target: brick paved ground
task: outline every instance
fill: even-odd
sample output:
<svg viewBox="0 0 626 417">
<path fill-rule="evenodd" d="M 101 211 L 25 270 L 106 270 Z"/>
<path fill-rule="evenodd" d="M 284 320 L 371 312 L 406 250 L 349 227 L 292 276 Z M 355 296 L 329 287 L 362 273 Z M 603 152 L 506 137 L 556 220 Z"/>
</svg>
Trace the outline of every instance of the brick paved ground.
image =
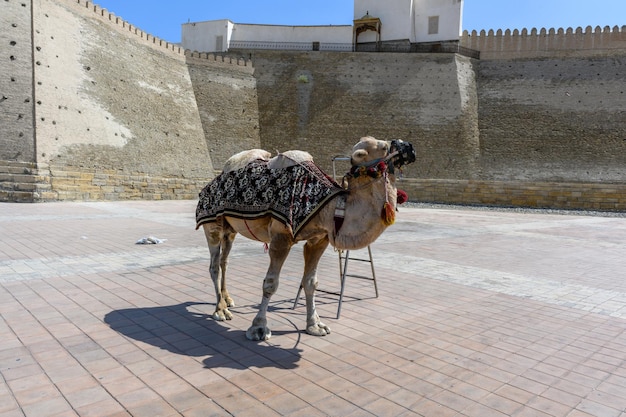
<svg viewBox="0 0 626 417">
<path fill-rule="evenodd" d="M 272 301 L 269 317 L 274 337 L 264 344 L 247 341 L 244 334 L 255 313 L 267 260 L 261 244 L 241 239 L 235 247 L 230 267 L 231 293 L 237 303 L 234 320 L 223 323 L 212 321 L 214 294 L 208 275 L 208 253 L 202 232 L 194 230 L 194 201 L 159 202 L 0 204 L 0 416 L 326 416 L 626 416 L 626 219 L 469 210 L 402 208 L 397 222 L 373 246 L 380 296 L 375 298 L 371 282 L 349 278 L 340 320 L 336 320 L 337 297 L 321 293 L 318 298 L 319 313 L 334 332 L 323 339 L 304 334 L 304 306 L 291 310 L 301 271 L 301 244 L 294 249 L 285 266 L 279 290 Z M 329 250 L 319 266 L 320 287 L 332 291 L 339 287 L 337 254 Z M 168 240 L 160 245 L 135 245 L 136 239 L 151 235 Z M 367 264 L 352 263 L 352 272 L 367 272 Z"/>
</svg>

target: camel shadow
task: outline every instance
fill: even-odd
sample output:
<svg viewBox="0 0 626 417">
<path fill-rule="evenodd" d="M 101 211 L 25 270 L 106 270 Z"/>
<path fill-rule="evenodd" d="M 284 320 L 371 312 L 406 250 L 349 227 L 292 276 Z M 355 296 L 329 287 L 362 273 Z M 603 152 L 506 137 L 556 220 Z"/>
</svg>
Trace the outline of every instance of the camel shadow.
<svg viewBox="0 0 626 417">
<path fill-rule="evenodd" d="M 297 329 L 285 331 L 273 331 L 273 338 L 265 342 L 252 342 L 247 339 L 243 330 L 231 329 L 213 319 L 211 315 L 189 310 L 195 306 L 213 305 L 208 303 L 187 302 L 168 306 L 123 309 L 111 311 L 105 315 L 104 320 L 113 330 L 125 336 L 176 354 L 197 357 L 206 357 L 203 361 L 205 368 L 226 367 L 236 369 L 246 369 L 252 367 L 274 367 L 288 369 L 296 368 L 301 356 L 302 350 L 297 348 L 301 334 Z M 288 348 L 272 344 L 272 340 L 278 336 L 291 333 L 298 333 L 295 346 Z"/>
</svg>

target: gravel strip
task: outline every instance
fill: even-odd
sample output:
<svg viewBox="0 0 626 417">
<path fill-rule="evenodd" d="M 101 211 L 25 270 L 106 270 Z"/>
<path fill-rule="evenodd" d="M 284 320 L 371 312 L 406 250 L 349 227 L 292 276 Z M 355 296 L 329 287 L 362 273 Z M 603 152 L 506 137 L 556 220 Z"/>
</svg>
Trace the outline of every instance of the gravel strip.
<svg viewBox="0 0 626 417">
<path fill-rule="evenodd" d="M 487 206 L 469 205 L 461 205 L 434 203 L 425 203 L 408 201 L 400 206 L 400 210 L 403 207 L 412 208 L 435 209 L 458 210 L 494 211 L 503 212 L 542 214 L 564 215 L 581 216 L 610 217 L 621 218 L 626 218 L 626 212 L 614 211 L 575 210 L 540 208 L 508 207 Z"/>
</svg>

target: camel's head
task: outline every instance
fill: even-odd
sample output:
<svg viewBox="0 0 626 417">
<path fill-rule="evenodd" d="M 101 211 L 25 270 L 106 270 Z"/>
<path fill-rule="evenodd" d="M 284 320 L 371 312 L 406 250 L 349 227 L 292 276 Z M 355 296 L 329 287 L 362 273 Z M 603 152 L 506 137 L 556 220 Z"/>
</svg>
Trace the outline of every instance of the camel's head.
<svg viewBox="0 0 626 417">
<path fill-rule="evenodd" d="M 390 141 L 391 143 L 368 136 L 362 138 L 353 148 L 351 158 L 351 162 L 353 166 L 368 166 L 376 164 L 382 161 L 386 162 L 389 166 L 390 170 L 412 163 L 416 160 L 415 150 L 411 144 L 398 139 Z"/>
<path fill-rule="evenodd" d="M 378 140 L 370 136 L 360 138 L 360 141 L 352 148 L 351 163 L 353 165 L 366 166 L 379 160 L 384 158 L 389 154 L 390 146 L 389 142 L 381 140 Z"/>
<path fill-rule="evenodd" d="M 381 216 L 384 225 L 388 226 L 394 223 L 397 198 L 397 189 L 393 186 L 395 182 L 395 175 L 387 176 L 394 173 L 394 169 L 413 162 L 416 158 L 414 149 L 410 143 L 399 140 L 394 140 L 390 142 L 379 140 L 368 136 L 361 139 L 353 148 L 351 159 L 352 166 L 349 172 L 344 177 L 344 186 L 349 189 L 351 179 L 370 177 L 375 179 L 383 178 L 384 201 Z M 370 181 L 371 185 L 378 181 Z M 358 189 L 363 187 L 355 187 Z"/>
</svg>

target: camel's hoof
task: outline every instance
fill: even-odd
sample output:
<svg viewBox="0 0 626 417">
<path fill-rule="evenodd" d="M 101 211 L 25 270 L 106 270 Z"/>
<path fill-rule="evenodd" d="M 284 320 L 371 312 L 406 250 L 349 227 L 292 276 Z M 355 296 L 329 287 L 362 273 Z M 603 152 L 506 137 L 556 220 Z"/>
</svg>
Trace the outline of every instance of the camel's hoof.
<svg viewBox="0 0 626 417">
<path fill-rule="evenodd" d="M 235 303 L 233 299 L 229 297 L 228 296 L 225 300 L 228 307 L 235 307 Z"/>
<path fill-rule="evenodd" d="M 218 321 L 231 320 L 233 316 L 232 315 L 229 310 L 225 309 L 223 310 L 216 310 L 213 315 L 214 320 Z"/>
<path fill-rule="evenodd" d="M 246 335 L 247 339 L 254 341 L 259 341 L 268 340 L 271 336 L 271 331 L 268 327 L 262 326 L 252 326 L 247 330 Z"/>
<path fill-rule="evenodd" d="M 316 336 L 325 336 L 331 333 L 331 331 L 329 327 L 320 322 L 320 323 L 315 324 L 310 326 L 308 326 L 306 330 L 308 334 Z"/>
</svg>

